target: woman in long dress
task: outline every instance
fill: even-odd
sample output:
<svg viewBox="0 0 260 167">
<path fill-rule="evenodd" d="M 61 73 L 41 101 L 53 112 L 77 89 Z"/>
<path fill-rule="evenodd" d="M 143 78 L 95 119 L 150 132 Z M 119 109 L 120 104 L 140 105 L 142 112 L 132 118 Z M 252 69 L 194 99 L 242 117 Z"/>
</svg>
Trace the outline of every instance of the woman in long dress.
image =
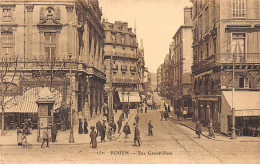
<svg viewBox="0 0 260 167">
<path fill-rule="evenodd" d="M 90 144 L 92 145 L 92 148 L 97 148 L 97 139 L 96 141 L 97 135 L 96 131 L 94 131 L 95 127 L 93 126 L 91 126 L 91 131 L 90 136 L 91 140 Z"/>
</svg>

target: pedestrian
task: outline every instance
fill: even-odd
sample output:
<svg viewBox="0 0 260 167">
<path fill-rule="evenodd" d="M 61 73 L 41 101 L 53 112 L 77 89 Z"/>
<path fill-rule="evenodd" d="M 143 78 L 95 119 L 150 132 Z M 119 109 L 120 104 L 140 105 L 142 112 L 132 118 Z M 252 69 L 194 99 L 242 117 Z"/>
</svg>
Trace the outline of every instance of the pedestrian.
<svg viewBox="0 0 260 167">
<path fill-rule="evenodd" d="M 143 113 L 143 103 L 141 103 L 141 113 Z"/>
<path fill-rule="evenodd" d="M 215 136 L 213 126 L 212 119 L 210 119 L 210 121 L 208 125 L 209 136 L 215 138 Z"/>
<path fill-rule="evenodd" d="M 202 132 L 201 125 L 199 121 L 200 120 L 197 120 L 196 127 L 196 133 L 198 136 L 200 140 L 200 136 Z"/>
<path fill-rule="evenodd" d="M 120 119 L 117 121 L 118 127 L 118 134 L 120 132 L 122 125 L 122 119 Z"/>
<path fill-rule="evenodd" d="M 135 119 L 137 125 L 138 123 L 139 125 L 139 116 L 137 112 Z"/>
<path fill-rule="evenodd" d="M 80 117 L 79 121 L 78 134 L 82 134 L 83 133 L 82 120 Z"/>
<path fill-rule="evenodd" d="M 138 144 L 139 148 L 141 144 L 140 133 L 138 126 L 139 125 L 134 123 L 133 125 L 135 126 L 134 140 L 134 146 L 136 146 L 136 142 L 138 142 Z"/>
<path fill-rule="evenodd" d="M 51 134 L 52 142 L 53 144 L 56 140 L 57 134 L 58 132 L 55 124 L 53 124 L 51 128 Z"/>
<path fill-rule="evenodd" d="M 112 127 L 113 133 L 117 132 L 116 131 L 116 123 L 115 125 L 114 121 L 113 119 L 110 126 Z"/>
<path fill-rule="evenodd" d="M 148 136 L 152 136 L 153 134 L 152 130 L 153 128 L 152 124 L 151 123 L 151 119 L 148 124 Z"/>
<path fill-rule="evenodd" d="M 17 140 L 18 146 L 21 146 L 22 145 L 22 141 L 23 135 L 22 131 L 18 126 L 17 129 Z"/>
<path fill-rule="evenodd" d="M 170 105 L 168 105 L 168 112 L 170 112 Z"/>
<path fill-rule="evenodd" d="M 161 122 L 163 120 L 164 116 L 163 111 L 161 111 Z"/>
<path fill-rule="evenodd" d="M 123 128 L 123 132 L 125 133 L 125 138 L 128 138 L 128 135 L 131 134 L 130 126 L 129 126 L 127 122 L 126 124 Z"/>
<path fill-rule="evenodd" d="M 100 136 L 101 136 L 101 127 L 102 125 L 99 119 L 97 123 L 96 122 L 97 135 Z"/>
<path fill-rule="evenodd" d="M 112 133 L 113 129 L 112 129 L 111 125 L 112 124 L 108 125 L 108 132 L 107 136 L 108 140 L 111 140 L 112 138 Z"/>
<path fill-rule="evenodd" d="M 97 148 L 97 142 L 96 137 L 97 139 L 97 134 L 95 130 L 94 131 L 95 127 L 93 126 L 91 126 L 90 129 L 91 129 L 90 136 L 91 140 L 90 144 L 92 145 L 92 148 Z"/>
<path fill-rule="evenodd" d="M 88 134 L 88 127 L 87 129 L 88 125 L 87 120 L 85 118 L 84 120 L 84 134 Z"/>
<path fill-rule="evenodd" d="M 48 135 L 49 137 L 48 132 L 48 128 L 44 130 L 43 133 L 43 139 L 41 147 L 42 149 L 46 140 L 47 143 L 47 147 L 49 147 L 49 140 Z"/>
<path fill-rule="evenodd" d="M 164 105 L 165 111 L 167 111 L 167 107 L 164 101 Z"/>
<path fill-rule="evenodd" d="M 122 112 L 119 118 L 120 119 L 122 119 L 123 121 L 124 117 L 124 113 Z"/>
<path fill-rule="evenodd" d="M 165 121 L 166 119 L 166 122 L 169 117 L 168 113 L 169 112 L 165 111 L 164 115 Z"/>
<path fill-rule="evenodd" d="M 101 127 L 101 144 L 103 140 L 105 143 L 105 141 L 106 127 L 105 122 L 103 122 L 103 125 Z"/>
<path fill-rule="evenodd" d="M 145 107 L 145 113 L 147 113 L 148 108 L 146 104 Z"/>
</svg>

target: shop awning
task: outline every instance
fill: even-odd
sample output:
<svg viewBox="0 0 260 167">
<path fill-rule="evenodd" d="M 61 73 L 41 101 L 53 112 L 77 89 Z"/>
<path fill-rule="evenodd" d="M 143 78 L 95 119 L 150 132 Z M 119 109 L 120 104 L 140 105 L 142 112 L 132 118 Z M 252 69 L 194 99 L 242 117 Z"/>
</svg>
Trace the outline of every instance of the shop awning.
<svg viewBox="0 0 260 167">
<path fill-rule="evenodd" d="M 141 102 L 140 95 L 139 97 L 139 92 L 118 92 L 120 100 L 120 102 L 136 102 Z M 129 101 L 128 101 L 128 97 L 129 97 Z"/>
<path fill-rule="evenodd" d="M 260 116 L 260 92 L 258 91 L 235 91 L 233 96 L 234 100 L 233 101 L 233 105 L 235 109 L 235 116 Z M 222 94 L 222 106 L 226 106 L 225 109 L 226 110 L 230 110 L 225 112 L 229 113 L 227 114 L 229 115 L 231 114 L 230 109 L 231 111 L 232 105 L 232 91 L 223 91 Z"/>
<path fill-rule="evenodd" d="M 5 113 L 37 113 L 38 107 L 36 103 L 37 97 L 38 99 L 38 94 L 41 88 L 39 87 L 35 88 L 33 88 L 28 90 L 22 95 L 21 96 L 9 97 L 6 98 L 6 101 L 9 101 L 5 109 Z M 53 109 L 55 110 L 61 106 L 62 98 L 62 93 L 56 90 L 51 93 L 53 94 L 55 101 Z M 2 113 L 1 109 L 0 112 L 1 113 Z"/>
</svg>

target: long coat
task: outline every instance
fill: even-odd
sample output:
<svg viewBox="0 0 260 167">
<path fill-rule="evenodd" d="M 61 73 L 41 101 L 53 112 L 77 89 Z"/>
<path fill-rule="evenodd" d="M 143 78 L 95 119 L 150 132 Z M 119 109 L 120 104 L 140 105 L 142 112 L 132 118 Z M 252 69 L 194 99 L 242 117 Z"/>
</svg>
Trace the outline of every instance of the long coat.
<svg viewBox="0 0 260 167">
<path fill-rule="evenodd" d="M 92 147 L 92 148 L 96 148 L 97 146 L 97 142 L 96 137 L 97 139 L 97 135 L 96 131 L 92 130 L 90 134 L 91 141 Z"/>
<path fill-rule="evenodd" d="M 135 127 L 135 129 L 134 140 L 140 140 L 140 132 L 138 127 Z"/>
<path fill-rule="evenodd" d="M 106 129 L 106 125 L 102 125 L 101 128 L 101 140 L 105 139 Z"/>
<path fill-rule="evenodd" d="M 130 126 L 129 125 L 125 125 L 123 129 L 123 131 L 126 135 L 131 134 Z"/>
<path fill-rule="evenodd" d="M 102 125 L 100 121 L 99 120 L 96 124 L 96 128 L 98 132 L 99 131 L 100 133 L 101 127 Z"/>
<path fill-rule="evenodd" d="M 81 119 L 79 122 L 79 126 L 78 133 L 81 134 L 83 133 L 82 123 Z"/>
<path fill-rule="evenodd" d="M 139 122 L 139 117 L 138 114 L 135 118 L 136 122 L 137 125 Z"/>
<path fill-rule="evenodd" d="M 200 123 L 196 123 L 196 134 L 201 134 L 202 133 L 201 124 Z"/>
<path fill-rule="evenodd" d="M 88 132 L 88 128 L 87 130 L 88 124 L 86 120 L 84 122 L 84 133 L 87 134 Z"/>
</svg>

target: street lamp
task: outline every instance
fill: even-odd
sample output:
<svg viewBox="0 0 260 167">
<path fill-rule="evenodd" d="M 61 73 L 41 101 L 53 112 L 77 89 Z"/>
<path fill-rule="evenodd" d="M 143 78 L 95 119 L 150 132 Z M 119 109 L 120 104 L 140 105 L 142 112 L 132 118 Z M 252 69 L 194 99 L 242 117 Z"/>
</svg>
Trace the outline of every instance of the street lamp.
<svg viewBox="0 0 260 167">
<path fill-rule="evenodd" d="M 70 127 L 71 126 L 70 130 L 69 143 L 74 143 L 73 130 L 73 118 L 72 113 L 73 115 L 72 106 L 72 70 L 71 66 L 72 60 L 72 54 L 70 53 L 69 53 L 68 57 L 69 55 L 70 67 L 70 111 L 71 123 Z"/>
<path fill-rule="evenodd" d="M 109 90 L 109 95 L 108 104 L 109 108 L 108 115 L 108 122 L 110 125 L 111 121 L 111 118 L 113 110 L 113 89 L 112 76 L 113 72 L 112 74 L 113 66 L 113 56 L 115 51 L 113 50 L 115 50 L 114 47 L 110 58 L 110 75 Z"/>
</svg>

